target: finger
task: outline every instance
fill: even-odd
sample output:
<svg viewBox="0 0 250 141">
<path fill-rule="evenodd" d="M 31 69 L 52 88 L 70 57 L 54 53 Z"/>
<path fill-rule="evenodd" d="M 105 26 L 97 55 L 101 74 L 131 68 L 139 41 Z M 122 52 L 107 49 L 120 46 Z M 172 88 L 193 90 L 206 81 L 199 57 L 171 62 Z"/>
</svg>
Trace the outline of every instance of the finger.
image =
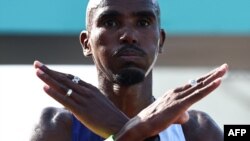
<svg viewBox="0 0 250 141">
<path fill-rule="evenodd" d="M 204 80 L 198 83 L 197 85 L 186 90 L 180 95 L 186 96 L 184 95 L 188 95 L 199 89 L 201 89 L 201 88 L 206 86 L 212 82 L 213 81 L 219 78 L 223 77 L 223 76 L 226 72 L 228 68 L 227 65 L 223 65 L 217 69 L 213 74 L 209 75 L 209 77 L 208 77 Z"/>
<path fill-rule="evenodd" d="M 63 93 L 65 94 L 67 92 L 68 88 L 64 85 L 61 83 L 59 83 L 54 79 L 44 72 L 39 68 L 37 68 L 36 71 L 36 75 L 45 83 L 51 87 L 52 87 L 58 91 L 60 92 L 58 93 Z"/>
<path fill-rule="evenodd" d="M 196 102 L 200 100 L 209 94 L 217 88 L 221 83 L 221 78 L 219 78 L 215 80 L 206 86 L 193 92 L 193 93 L 183 98 L 183 99 L 188 107 L 189 107 Z"/>
<path fill-rule="evenodd" d="M 41 62 L 37 60 L 35 60 L 33 64 L 35 68 L 38 68 L 42 70 L 47 73 L 50 73 L 46 71 L 50 69 L 49 68 Z"/>
<path fill-rule="evenodd" d="M 69 74 L 67 74 L 60 72 L 50 69 L 45 65 L 42 63 L 38 61 L 35 61 L 34 64 L 35 68 L 39 68 L 44 72 L 48 74 L 50 76 L 56 80 L 60 82 L 68 82 L 70 81 L 65 81 L 66 79 L 67 78 L 72 81 L 72 78 L 73 80 L 76 76 Z M 78 84 L 87 88 L 91 88 L 92 86 L 92 85 L 80 79 L 78 82 Z M 69 85 L 71 85 L 71 83 L 67 83 L 66 85 L 68 85 L 70 87 Z"/>
<path fill-rule="evenodd" d="M 204 83 L 205 85 L 210 83 L 214 80 L 218 78 L 220 78 L 224 76 L 228 70 L 228 66 L 226 64 L 222 65 L 219 69 L 218 67 L 217 71 L 214 72 L 214 73 L 204 80 Z"/>
<path fill-rule="evenodd" d="M 92 85 L 82 80 L 76 76 L 69 74 L 68 73 L 66 77 L 72 81 L 74 80 L 72 79 L 76 79 L 76 78 L 80 80 L 76 83 L 78 84 L 85 87 L 90 88 Z"/>
<path fill-rule="evenodd" d="M 224 64 L 219 67 L 211 71 L 205 75 L 197 79 L 197 83 L 199 84 L 193 87 L 192 86 L 191 84 L 187 84 L 174 90 L 174 92 L 179 93 L 184 91 L 188 91 L 187 92 L 183 92 L 188 94 L 191 93 L 197 89 L 208 84 L 214 80 L 218 78 L 223 76 L 226 72 L 228 69 L 228 65 L 226 64 Z"/>
<path fill-rule="evenodd" d="M 77 106 L 78 108 L 78 104 L 71 99 L 71 97 L 63 95 L 56 90 L 51 87 L 47 85 L 44 86 L 44 91 L 50 96 L 57 101 L 70 110 L 75 110 L 76 108 Z M 74 95 L 74 93 L 71 94 Z"/>
<path fill-rule="evenodd" d="M 216 68 L 205 75 L 197 79 L 197 81 L 198 83 L 205 80 L 206 79 L 212 75 L 216 72 L 218 72 L 218 71 L 223 69 L 227 70 L 228 69 L 228 65 L 226 64 L 225 64 L 221 65 L 221 66 Z"/>
<path fill-rule="evenodd" d="M 37 68 L 41 68 L 43 64 L 39 61 L 37 60 L 35 60 L 33 64 L 33 65 L 37 70 Z"/>
<path fill-rule="evenodd" d="M 54 74 L 51 72 L 53 71 L 51 70 L 45 65 L 39 61 L 35 60 L 37 61 L 34 61 L 34 67 L 37 69 L 38 68 L 49 75 L 50 75 Z M 60 74 L 61 76 L 62 73 L 54 71 L 54 73 L 56 73 L 58 76 Z"/>
<path fill-rule="evenodd" d="M 37 69 L 37 76 L 49 86 L 54 89 L 54 90 L 58 92 L 56 93 L 63 95 L 61 96 L 65 96 L 69 89 L 72 88 L 73 92 L 77 92 L 74 90 L 78 89 L 78 91 L 83 91 L 81 92 L 87 91 L 82 87 L 80 88 L 75 86 L 78 86 L 74 84 L 74 85 L 73 89 L 72 87 L 68 87 L 62 83 L 59 82 L 54 79 L 42 71 L 43 70 Z M 70 96 L 75 102 L 79 103 L 83 102 L 80 100 L 82 100 L 81 96 L 77 93 L 74 93 L 74 95 Z M 74 82 L 70 82 L 68 83 L 72 83 Z"/>
<path fill-rule="evenodd" d="M 38 68 L 48 75 L 56 80 L 61 81 L 62 78 L 66 77 L 70 77 L 70 75 L 68 74 L 63 73 L 49 69 L 48 67 L 39 61 L 34 61 L 34 65 L 36 69 Z"/>
<path fill-rule="evenodd" d="M 174 90 L 175 93 L 179 93 L 186 90 L 186 89 L 190 89 L 188 88 L 193 87 L 189 84 L 185 84 L 184 86 L 179 87 L 175 89 Z"/>
</svg>

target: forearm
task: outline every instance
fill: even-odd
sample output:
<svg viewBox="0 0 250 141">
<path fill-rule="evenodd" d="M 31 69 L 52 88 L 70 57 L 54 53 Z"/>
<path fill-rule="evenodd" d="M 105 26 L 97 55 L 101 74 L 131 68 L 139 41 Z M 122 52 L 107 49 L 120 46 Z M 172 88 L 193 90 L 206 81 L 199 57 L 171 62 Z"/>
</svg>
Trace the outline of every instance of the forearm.
<svg viewBox="0 0 250 141">
<path fill-rule="evenodd" d="M 130 119 L 117 134 L 114 135 L 114 139 L 117 141 L 125 141 L 129 140 L 132 141 L 136 141 L 136 140 L 138 141 L 143 140 L 142 136 L 144 131 L 139 129 L 144 129 L 140 127 L 141 125 L 139 118 L 135 117 L 131 119 Z"/>
<path fill-rule="evenodd" d="M 151 127 L 151 125 L 148 121 L 146 122 L 141 120 L 141 117 L 137 116 L 128 121 L 118 133 L 114 135 L 114 140 L 117 141 L 158 141 L 159 136 L 157 135 L 159 134 L 153 135 L 154 133 Z"/>
</svg>

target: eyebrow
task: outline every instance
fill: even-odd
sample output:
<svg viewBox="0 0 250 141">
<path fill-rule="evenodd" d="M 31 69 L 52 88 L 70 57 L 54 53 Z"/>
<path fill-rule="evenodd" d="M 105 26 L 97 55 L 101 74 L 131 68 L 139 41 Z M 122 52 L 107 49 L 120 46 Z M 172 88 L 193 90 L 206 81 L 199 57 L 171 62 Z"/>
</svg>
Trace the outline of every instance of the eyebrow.
<svg viewBox="0 0 250 141">
<path fill-rule="evenodd" d="M 137 17 L 149 17 L 153 19 L 156 19 L 156 14 L 152 11 L 137 11 L 139 12 L 134 12 L 133 15 Z"/>
<path fill-rule="evenodd" d="M 99 20 L 104 19 L 108 17 L 121 17 L 122 15 L 121 13 L 115 10 L 107 10 L 109 11 L 105 11 L 101 13 L 98 17 Z M 149 11 L 143 11 L 133 12 L 132 15 L 136 17 L 149 17 L 153 19 L 156 19 L 156 15 L 153 11 L 147 10 Z"/>
<path fill-rule="evenodd" d="M 108 10 L 110 11 L 105 11 L 100 14 L 97 19 L 102 20 L 100 19 L 104 19 L 108 17 L 117 17 L 121 16 L 121 13 L 117 12 L 119 11 L 112 10 Z"/>
</svg>

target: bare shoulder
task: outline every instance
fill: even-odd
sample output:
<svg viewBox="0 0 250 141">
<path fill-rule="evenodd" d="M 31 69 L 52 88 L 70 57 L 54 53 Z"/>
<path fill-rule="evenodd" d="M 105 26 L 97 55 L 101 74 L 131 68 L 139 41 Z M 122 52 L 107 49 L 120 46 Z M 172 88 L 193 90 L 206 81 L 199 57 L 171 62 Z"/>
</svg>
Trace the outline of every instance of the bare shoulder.
<svg viewBox="0 0 250 141">
<path fill-rule="evenodd" d="M 64 109 L 60 108 L 49 107 L 44 109 L 43 109 L 38 123 L 34 128 L 33 133 L 31 139 L 31 141 L 54 141 L 58 140 L 63 141 L 67 141 L 71 140 L 71 113 L 68 111 Z"/>
<path fill-rule="evenodd" d="M 223 141 L 223 132 L 213 119 L 206 113 L 201 111 L 193 110 L 192 110 L 188 112 L 190 117 L 189 121 L 182 126 L 184 131 L 185 137 L 187 141 Z"/>
</svg>

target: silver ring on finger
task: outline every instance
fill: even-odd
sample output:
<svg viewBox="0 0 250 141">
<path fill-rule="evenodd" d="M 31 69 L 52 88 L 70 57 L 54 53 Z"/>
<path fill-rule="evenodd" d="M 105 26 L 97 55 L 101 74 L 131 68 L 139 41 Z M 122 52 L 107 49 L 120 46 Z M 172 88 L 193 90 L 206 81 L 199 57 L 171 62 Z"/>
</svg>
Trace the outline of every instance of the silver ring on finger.
<svg viewBox="0 0 250 141">
<path fill-rule="evenodd" d="M 70 97 L 72 95 L 73 91 L 72 89 L 68 89 L 67 94 L 66 92 L 66 96 Z"/>
<path fill-rule="evenodd" d="M 189 84 L 193 87 L 197 85 L 198 83 L 196 79 L 193 79 L 189 81 Z"/>
<path fill-rule="evenodd" d="M 71 80 L 75 83 L 78 84 L 80 80 L 80 78 L 76 76 L 73 76 L 75 77 Z"/>
</svg>

